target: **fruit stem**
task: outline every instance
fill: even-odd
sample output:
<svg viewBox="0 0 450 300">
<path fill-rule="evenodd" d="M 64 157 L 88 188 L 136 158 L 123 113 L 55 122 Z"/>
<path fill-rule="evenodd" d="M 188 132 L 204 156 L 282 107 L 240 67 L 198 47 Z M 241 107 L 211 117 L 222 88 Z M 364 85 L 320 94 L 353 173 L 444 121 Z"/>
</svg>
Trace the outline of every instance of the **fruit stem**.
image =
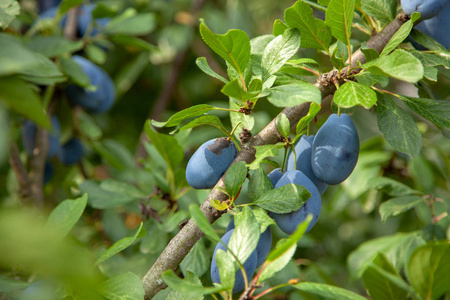
<svg viewBox="0 0 450 300">
<path fill-rule="evenodd" d="M 230 133 L 229 132 L 229 137 L 232 137 L 234 133 L 237 129 L 237 127 L 243 122 L 239 121 L 234 127 Z"/>
<path fill-rule="evenodd" d="M 338 106 L 338 109 L 337 114 L 340 118 L 340 106 Z"/>
<path fill-rule="evenodd" d="M 287 158 L 288 148 L 285 148 L 285 153 L 283 157 L 283 161 L 282 166 L 280 171 L 282 172 L 284 171 Z"/>
</svg>

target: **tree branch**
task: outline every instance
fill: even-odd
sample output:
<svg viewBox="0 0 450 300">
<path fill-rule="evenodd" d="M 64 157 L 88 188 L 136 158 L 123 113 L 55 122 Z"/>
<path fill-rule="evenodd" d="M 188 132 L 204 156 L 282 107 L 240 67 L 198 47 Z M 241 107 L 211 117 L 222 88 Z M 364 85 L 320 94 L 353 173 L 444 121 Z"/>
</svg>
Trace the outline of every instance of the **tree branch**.
<svg viewBox="0 0 450 300">
<path fill-rule="evenodd" d="M 20 152 L 18 147 L 15 141 L 11 141 L 11 144 L 9 154 L 9 162 L 11 166 L 14 171 L 19 184 L 19 188 L 18 192 L 21 199 L 24 203 L 30 202 L 32 198 L 32 192 L 31 188 L 30 179 L 27 173 L 25 166 L 20 158 Z"/>
<path fill-rule="evenodd" d="M 49 135 L 48 131 L 38 126 L 36 133 L 36 142 L 32 157 L 30 163 L 30 169 L 29 176 L 31 185 L 31 189 L 33 197 L 34 197 L 36 206 L 42 208 L 44 204 L 44 196 L 43 192 L 44 178 L 44 172 L 46 159 L 49 146 Z"/>
<path fill-rule="evenodd" d="M 161 290 L 167 287 L 161 278 L 161 274 L 165 271 L 170 269 L 175 270 L 184 258 L 203 234 L 197 226 L 192 218 L 169 243 L 165 249 L 151 268 L 143 278 L 144 287 L 146 294 L 145 299 L 150 299 Z M 275 117 L 260 133 L 252 138 L 247 146 L 240 151 L 233 163 L 244 161 L 250 164 L 255 158 L 255 151 L 254 146 L 273 144 L 281 141 L 281 136 L 277 129 Z M 372 48 L 380 52 L 391 38 L 408 19 L 407 15 L 401 14 L 378 34 L 372 37 L 367 43 L 368 47 Z M 331 94 L 336 90 L 333 80 L 338 80 L 339 84 L 343 84 L 345 76 L 340 76 L 336 70 L 320 75 L 314 85 L 321 91 L 322 99 Z M 225 211 L 218 211 L 209 205 L 211 199 L 221 200 L 222 201 L 227 200 L 227 196 L 223 194 L 214 188 L 203 203 L 200 208 L 211 224 L 218 219 Z M 291 127 L 294 128 L 300 119 L 308 113 L 310 103 L 305 103 L 298 106 L 287 108 L 282 111 L 290 121 Z M 357 50 L 353 55 L 352 67 L 357 67 L 357 60 L 364 64 L 365 58 L 361 51 Z M 219 181 L 217 185 L 224 187 L 223 176 Z M 341 74 L 346 74 L 346 70 L 342 70 Z"/>
</svg>

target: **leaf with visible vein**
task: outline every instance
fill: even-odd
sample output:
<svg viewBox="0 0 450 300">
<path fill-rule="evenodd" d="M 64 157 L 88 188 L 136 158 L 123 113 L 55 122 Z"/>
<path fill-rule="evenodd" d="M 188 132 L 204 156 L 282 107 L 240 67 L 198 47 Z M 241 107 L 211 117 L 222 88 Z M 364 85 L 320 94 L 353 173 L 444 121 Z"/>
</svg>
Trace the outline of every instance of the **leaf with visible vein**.
<svg viewBox="0 0 450 300">
<path fill-rule="evenodd" d="M 418 98 L 402 96 L 399 99 L 403 100 L 406 105 L 420 115 L 425 118 L 432 122 L 436 125 L 450 130 L 450 100 L 429 99 L 425 98 Z"/>
<path fill-rule="evenodd" d="M 334 101 L 338 106 L 347 108 L 355 106 L 360 105 L 368 109 L 375 105 L 377 101 L 377 97 L 375 91 L 368 87 L 362 84 L 353 81 L 349 81 L 339 87 L 334 96 Z"/>
<path fill-rule="evenodd" d="M 238 73 L 242 76 L 249 60 L 250 56 L 250 41 L 247 35 L 244 31 L 233 29 L 222 35 L 216 34 L 209 29 L 203 21 L 200 25 L 200 34 L 207 45 L 215 52 L 235 68 Z"/>
<path fill-rule="evenodd" d="M 313 15 L 312 7 L 301 1 L 297 1 L 293 6 L 285 10 L 284 18 L 289 26 L 296 28 L 301 32 L 301 47 L 307 48 L 320 49 L 328 52 L 332 36 L 324 21 L 316 18 Z"/>
<path fill-rule="evenodd" d="M 355 0 L 331 0 L 328 6 L 326 13 L 326 17 L 325 24 L 331 28 L 332 35 L 337 39 L 343 42 L 347 45 L 350 43 L 351 29 L 353 18 L 354 11 L 355 7 Z"/>
<path fill-rule="evenodd" d="M 422 136 L 416 124 L 409 113 L 395 104 L 394 101 L 385 95 L 381 96 L 378 102 L 378 106 L 377 117 L 378 127 L 383 134 L 387 142 L 397 150 L 408 154 L 414 157 L 419 155 L 422 145 Z"/>
</svg>

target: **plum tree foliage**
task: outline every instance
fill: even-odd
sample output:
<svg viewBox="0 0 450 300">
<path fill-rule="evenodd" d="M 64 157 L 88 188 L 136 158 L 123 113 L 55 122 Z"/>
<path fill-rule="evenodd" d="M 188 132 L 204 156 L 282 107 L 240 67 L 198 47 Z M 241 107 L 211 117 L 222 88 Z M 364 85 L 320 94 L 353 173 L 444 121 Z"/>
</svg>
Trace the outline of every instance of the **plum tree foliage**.
<svg viewBox="0 0 450 300">
<path fill-rule="evenodd" d="M 0 183 L 0 299 L 42 299 L 41 293 L 57 299 L 381 299 L 447 299 L 450 295 L 450 222 L 447 211 L 450 198 L 450 104 L 449 99 L 450 57 L 448 28 L 450 1 L 387 0 L 247 1 L 158 0 L 135 2 L 98 0 L 91 3 L 72 0 L 1 0 L 0 5 L 0 125 Z"/>
</svg>

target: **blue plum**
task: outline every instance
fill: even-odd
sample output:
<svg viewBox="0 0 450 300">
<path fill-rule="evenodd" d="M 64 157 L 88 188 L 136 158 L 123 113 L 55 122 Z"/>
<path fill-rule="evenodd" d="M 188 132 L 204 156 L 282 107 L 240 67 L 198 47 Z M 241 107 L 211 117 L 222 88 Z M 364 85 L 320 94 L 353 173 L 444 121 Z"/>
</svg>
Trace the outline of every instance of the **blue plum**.
<svg viewBox="0 0 450 300">
<path fill-rule="evenodd" d="M 446 48 L 450 48 L 450 35 L 446 32 L 445 28 L 448 28 L 450 25 L 450 1 L 447 1 L 447 4 L 439 15 L 430 19 L 423 21 L 415 27 L 415 28 L 424 33 L 430 36 L 440 43 Z"/>
<path fill-rule="evenodd" d="M 448 2 L 448 0 L 401 0 L 401 5 L 403 10 L 406 14 L 410 15 L 415 12 L 419 12 L 421 15 L 421 19 L 423 20 L 432 18 L 438 15 L 444 7 Z"/>
<path fill-rule="evenodd" d="M 19 300 L 55 300 L 59 298 L 56 295 L 56 286 L 53 285 L 46 281 L 38 281 L 28 286 L 23 292 L 18 299 Z"/>
<path fill-rule="evenodd" d="M 225 247 L 222 243 L 218 243 L 215 248 L 211 264 L 211 268 L 210 272 L 212 283 L 221 283 L 219 272 L 219 269 L 217 265 L 215 260 L 216 252 L 220 249 L 224 251 L 227 251 Z M 243 265 L 248 281 L 252 278 L 256 268 L 257 258 L 256 250 L 254 251 Z M 243 290 L 245 286 L 245 284 L 242 272 L 240 269 L 237 269 L 235 277 L 235 283 L 232 292 L 237 293 Z M 221 239 L 227 246 L 231 236 L 234 231 L 234 228 L 226 233 Z"/>
<path fill-rule="evenodd" d="M 277 185 L 276 184 L 279 180 L 285 173 L 280 171 L 282 169 L 280 168 L 276 168 L 268 174 L 268 176 L 273 186 Z"/>
<path fill-rule="evenodd" d="M 39 0 L 38 3 L 39 10 L 41 13 L 53 8 L 57 8 L 61 2 L 61 0 Z"/>
<path fill-rule="evenodd" d="M 345 180 L 352 172 L 357 163 L 359 152 L 359 139 L 357 131 L 353 122 L 347 114 L 338 115 L 332 114 L 318 131 L 314 139 L 312 146 L 311 163 L 314 174 L 326 183 L 331 185 L 338 184 Z"/>
<path fill-rule="evenodd" d="M 59 157 L 60 162 L 66 165 L 72 165 L 77 163 L 81 160 L 83 153 L 83 147 L 80 140 L 77 138 L 72 138 L 64 144 L 61 148 L 58 154 L 58 159 Z"/>
<path fill-rule="evenodd" d="M 53 177 L 54 169 L 52 165 L 49 161 L 46 161 L 44 169 L 44 185 L 48 183 L 52 178 Z"/>
<path fill-rule="evenodd" d="M 83 57 L 75 55 L 73 59 L 82 69 L 85 74 L 89 77 L 91 85 L 96 86 L 98 90 L 94 91 L 90 91 L 84 88 L 74 84 L 67 87 L 67 94 L 72 104 L 80 106 L 90 112 L 98 114 L 105 112 L 111 108 L 115 100 L 115 87 L 113 82 L 109 75 L 104 70 L 93 63 L 89 60 Z"/>
<path fill-rule="evenodd" d="M 298 170 L 305 174 L 316 186 L 318 190 L 321 195 L 324 193 L 328 186 L 328 185 L 316 176 L 313 171 L 311 164 L 311 160 L 312 146 L 314 139 L 314 135 L 307 136 L 303 135 L 300 139 L 295 146 L 295 151 L 297 156 L 296 161 L 296 165 L 294 165 L 294 152 L 291 152 L 288 158 L 287 163 L 287 170 Z"/>
<path fill-rule="evenodd" d="M 34 122 L 27 120 L 24 124 L 22 131 L 22 141 L 25 149 L 28 155 L 32 157 L 34 150 L 35 146 L 35 142 L 37 130 L 37 126 Z M 47 158 L 52 157 L 58 153 L 60 146 L 59 141 L 61 134 L 61 130 L 60 125 L 58 119 L 54 116 L 52 116 L 52 127 L 49 133 L 49 146 L 47 154 Z"/>
<path fill-rule="evenodd" d="M 218 181 L 232 163 L 237 154 L 237 150 L 234 143 L 225 138 L 219 138 L 217 139 L 213 139 L 206 142 L 200 146 L 190 159 L 186 168 L 186 180 L 193 188 L 200 189 L 206 189 L 213 188 Z"/>
<path fill-rule="evenodd" d="M 309 232 L 317 222 L 321 211 L 321 197 L 314 183 L 304 174 L 300 171 L 296 170 L 288 170 L 285 174 L 278 182 L 275 187 L 276 188 L 292 183 L 300 185 L 306 188 L 310 192 L 311 196 L 306 200 L 304 204 L 299 210 L 286 214 L 268 213 L 274 220 L 282 231 L 288 234 L 292 234 L 297 228 L 306 218 L 308 214 L 312 214 L 313 218 L 307 227 L 306 232 Z"/>
<path fill-rule="evenodd" d="M 260 237 L 257 246 L 255 250 L 257 254 L 257 259 L 256 268 L 257 268 L 263 264 L 267 257 L 270 251 L 272 243 L 272 235 L 270 226 L 268 226 L 266 230 L 262 233 L 261 232 Z M 234 229 L 235 228 L 234 219 L 233 217 L 226 229 L 226 232 L 230 232 L 229 231 Z"/>
<path fill-rule="evenodd" d="M 90 36 L 94 36 L 100 32 L 102 27 L 105 27 L 109 22 L 111 18 L 105 18 L 93 19 L 92 13 L 96 6 L 95 4 L 91 4 L 87 5 L 81 5 L 78 20 L 78 28 L 80 36 L 84 36 L 88 30 L 89 27 L 92 26 L 92 31 L 90 32 Z"/>
</svg>

